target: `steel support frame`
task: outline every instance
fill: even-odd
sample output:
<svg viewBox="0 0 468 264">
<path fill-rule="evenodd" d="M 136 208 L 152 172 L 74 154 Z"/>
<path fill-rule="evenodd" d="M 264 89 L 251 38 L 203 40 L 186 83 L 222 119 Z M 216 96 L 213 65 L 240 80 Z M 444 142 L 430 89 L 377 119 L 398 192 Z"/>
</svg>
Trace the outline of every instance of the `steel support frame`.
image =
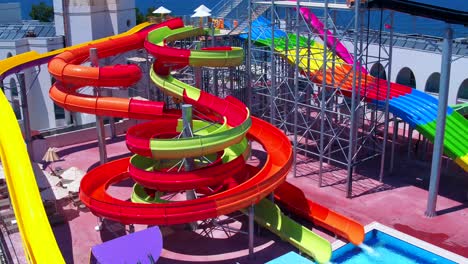
<svg viewBox="0 0 468 264">
<path fill-rule="evenodd" d="M 385 128 L 384 121 L 388 108 L 367 104 L 359 80 L 364 77 L 359 74 L 354 75 L 354 96 L 349 100 L 344 97 L 340 82 L 332 76 L 332 83 L 322 83 L 320 88 L 312 81 L 319 73 L 323 78 L 327 73 L 327 68 L 323 68 L 318 72 L 307 75 L 296 74 L 302 70 L 294 66 L 294 75 L 290 74 L 291 65 L 275 48 L 275 43 L 271 42 L 269 47 L 260 47 L 255 45 L 254 40 L 249 39 L 249 55 L 247 59 L 251 68 L 252 92 L 253 96 L 252 113 L 269 121 L 284 131 L 290 138 L 294 146 L 296 161 L 292 172 L 298 177 L 314 174 L 318 175 L 318 185 L 322 186 L 322 175 L 329 170 L 329 166 L 325 166 L 325 162 L 334 166 L 344 166 L 348 172 L 348 185 L 352 183 L 351 173 L 357 165 L 374 158 L 380 157 L 384 148 L 383 140 L 376 135 Z M 286 19 L 286 32 L 302 36 L 313 41 L 324 42 L 306 24 L 301 16 L 295 16 L 294 7 L 285 7 L 271 0 L 268 18 L 273 22 L 268 28 L 257 28 L 257 30 L 264 30 L 274 37 L 274 29 L 282 18 L 279 14 L 283 11 L 290 14 Z M 362 35 L 349 33 L 350 28 L 338 29 L 325 23 L 325 27 L 331 31 L 341 41 L 350 41 L 355 44 L 355 57 L 358 62 L 353 64 L 354 72 L 358 72 L 358 65 L 363 65 L 363 54 L 368 48 Z M 297 62 L 307 56 L 307 66 L 315 63 L 313 47 L 306 55 L 299 53 L 298 38 L 295 45 L 288 41 L 294 41 L 286 37 L 287 46 L 297 55 L 289 58 Z M 321 56 L 321 63 L 328 65 L 328 74 L 333 73 L 338 59 L 330 55 L 330 50 L 326 49 Z M 358 20 L 362 13 L 357 8 L 352 19 L 354 32 L 362 32 L 363 24 Z M 375 61 L 381 62 L 389 69 L 391 64 L 388 50 L 382 46 L 384 56 L 379 58 L 371 57 Z M 327 17 L 336 18 L 336 13 L 328 14 L 334 11 L 325 1 L 325 21 L 331 21 Z M 352 186 L 348 186 L 347 197 L 352 197 Z M 359 119 L 364 125 L 358 127 L 356 124 Z M 318 167 L 313 165 L 318 159 Z M 300 7 L 300 2 L 295 7 Z"/>
</svg>

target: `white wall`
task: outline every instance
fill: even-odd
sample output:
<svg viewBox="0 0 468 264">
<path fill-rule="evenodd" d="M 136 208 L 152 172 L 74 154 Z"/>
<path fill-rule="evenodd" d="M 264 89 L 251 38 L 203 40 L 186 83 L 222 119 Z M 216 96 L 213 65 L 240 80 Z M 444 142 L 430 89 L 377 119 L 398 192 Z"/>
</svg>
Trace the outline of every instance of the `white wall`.
<svg viewBox="0 0 468 264">
<path fill-rule="evenodd" d="M 26 83 L 31 129 L 35 130 L 39 130 L 51 128 L 55 128 L 56 126 L 53 102 L 49 97 L 49 90 L 51 86 L 51 77 L 47 68 L 47 64 L 43 64 L 43 65 L 25 70 Z M 56 37 L 54 38 L 31 38 L 23 39 L 17 42 L 23 42 L 27 45 L 20 45 L 20 47 L 27 46 L 29 50 L 33 50 L 39 53 L 46 53 L 46 52 L 62 48 L 63 44 L 61 37 Z"/>
<path fill-rule="evenodd" d="M 64 30 L 63 6 L 61 0 L 54 0 L 54 10 L 56 31 L 57 35 L 61 35 L 69 33 L 66 37 L 68 45 L 73 45 L 101 38 L 118 34 L 126 31 L 135 25 L 135 2 L 130 0 L 125 1 L 117 0 L 69 0 L 68 4 L 65 8 L 65 13 L 68 18 L 65 22 L 68 30 Z M 83 124 L 95 122 L 95 116 L 86 114 L 76 114 L 75 118 L 78 124 Z M 113 60 L 113 64 L 121 63 L 125 63 L 124 58 L 120 60 Z M 91 94 L 93 89 L 87 88 L 85 93 Z M 127 27 L 127 20 L 129 25 Z"/>
</svg>

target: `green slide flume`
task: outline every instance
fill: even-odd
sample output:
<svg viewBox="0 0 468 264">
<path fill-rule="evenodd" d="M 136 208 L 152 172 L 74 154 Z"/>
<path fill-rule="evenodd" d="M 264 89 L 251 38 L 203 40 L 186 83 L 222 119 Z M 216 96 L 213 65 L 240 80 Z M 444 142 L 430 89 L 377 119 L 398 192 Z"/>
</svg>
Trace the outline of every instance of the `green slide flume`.
<svg viewBox="0 0 468 264">
<path fill-rule="evenodd" d="M 272 202 L 266 199 L 262 199 L 254 208 L 255 217 L 255 221 L 294 246 L 304 253 L 314 258 L 319 263 L 328 263 L 331 257 L 332 251 L 330 242 L 316 234 L 307 228 L 296 222 L 282 213 L 279 207 Z"/>
</svg>

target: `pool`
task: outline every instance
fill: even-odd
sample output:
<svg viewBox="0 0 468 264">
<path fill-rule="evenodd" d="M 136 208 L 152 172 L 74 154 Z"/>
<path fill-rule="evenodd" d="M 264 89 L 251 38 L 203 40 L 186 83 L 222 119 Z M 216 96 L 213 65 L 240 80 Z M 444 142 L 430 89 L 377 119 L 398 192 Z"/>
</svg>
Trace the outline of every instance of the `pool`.
<svg viewBox="0 0 468 264">
<path fill-rule="evenodd" d="M 444 263 L 466 263 L 467 259 L 405 234 L 390 228 L 386 227 L 377 229 L 375 228 L 368 231 L 365 236 L 364 245 L 357 247 L 350 243 L 336 249 L 333 253 L 331 263 L 361 264 L 370 263 L 395 264 L 393 263 L 405 264 L 416 263 L 421 264 Z"/>
</svg>

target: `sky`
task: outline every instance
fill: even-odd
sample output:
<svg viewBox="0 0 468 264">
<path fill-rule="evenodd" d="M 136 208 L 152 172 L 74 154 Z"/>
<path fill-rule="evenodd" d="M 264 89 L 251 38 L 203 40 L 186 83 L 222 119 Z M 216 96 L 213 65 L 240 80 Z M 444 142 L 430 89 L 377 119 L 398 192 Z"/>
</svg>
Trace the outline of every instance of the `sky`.
<svg viewBox="0 0 468 264">
<path fill-rule="evenodd" d="M 443 7 L 456 9 L 466 11 L 468 12 L 468 0 L 414 0 L 412 1 L 424 3 L 431 4 Z M 166 2 L 170 5 L 177 3 L 177 5 L 189 5 L 197 1 L 189 0 L 135 0 L 136 6 L 145 11 L 149 7 L 158 7 L 155 5 L 160 5 L 161 3 Z M 42 1 L 52 6 L 52 0 L 0 0 L 0 3 L 15 2 L 21 2 L 23 9 L 23 16 L 28 16 L 30 9 L 31 4 L 37 4 Z M 206 0 L 206 2 L 218 2 L 215 0 Z M 338 0 L 335 2 L 346 2 L 343 0 Z M 336 0 L 329 0 L 330 2 L 334 2 Z"/>
</svg>

